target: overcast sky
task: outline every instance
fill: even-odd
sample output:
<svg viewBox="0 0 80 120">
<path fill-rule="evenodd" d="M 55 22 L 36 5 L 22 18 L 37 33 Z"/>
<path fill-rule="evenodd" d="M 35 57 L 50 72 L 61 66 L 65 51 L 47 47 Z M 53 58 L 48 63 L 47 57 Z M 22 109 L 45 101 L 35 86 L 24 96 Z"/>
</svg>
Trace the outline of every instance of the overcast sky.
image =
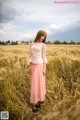
<svg viewBox="0 0 80 120">
<path fill-rule="evenodd" d="M 67 36 L 67 32 L 73 30 L 74 33 L 71 32 L 71 34 L 74 34 L 76 29 L 76 32 L 75 38 L 78 42 L 80 37 L 78 34 L 80 31 L 80 4 L 56 4 L 55 5 L 54 0 L 0 0 L 0 40 L 5 40 L 3 41 L 10 40 L 32 40 L 34 39 L 36 35 L 39 30 L 45 30 L 47 33 L 47 40 L 50 40 L 59 39 L 60 32 L 61 33 L 66 33 L 65 36 L 65 38 L 62 37 L 64 36 L 61 36 L 61 40 L 62 38 L 65 39 L 66 37 L 68 40 Z M 73 37 L 72 37 L 68 39 L 73 39 Z M 62 0 L 57 0 L 60 1 Z M 56 34 L 56 38 L 55 36 Z"/>
</svg>

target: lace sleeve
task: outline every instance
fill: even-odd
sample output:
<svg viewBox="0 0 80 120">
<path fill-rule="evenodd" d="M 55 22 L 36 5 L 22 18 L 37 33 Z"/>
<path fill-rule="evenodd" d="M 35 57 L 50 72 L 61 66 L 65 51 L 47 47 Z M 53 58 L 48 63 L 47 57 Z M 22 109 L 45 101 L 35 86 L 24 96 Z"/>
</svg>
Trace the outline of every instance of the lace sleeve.
<svg viewBox="0 0 80 120">
<path fill-rule="evenodd" d="M 46 46 L 47 45 L 43 44 L 43 48 L 42 53 L 43 63 L 48 63 L 48 61 L 46 55 Z"/>
</svg>

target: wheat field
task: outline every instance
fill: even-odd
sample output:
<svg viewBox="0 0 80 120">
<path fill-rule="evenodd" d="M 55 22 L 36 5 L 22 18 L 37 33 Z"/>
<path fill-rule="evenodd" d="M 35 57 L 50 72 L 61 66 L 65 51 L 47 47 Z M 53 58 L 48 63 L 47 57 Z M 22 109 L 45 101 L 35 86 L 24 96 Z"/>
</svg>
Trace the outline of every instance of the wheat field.
<svg viewBox="0 0 80 120">
<path fill-rule="evenodd" d="M 29 98 L 30 92 L 29 93 L 30 87 L 30 82 L 29 84 L 30 77 L 29 56 L 29 45 L 7 45 L 5 46 L 0 46 L 0 111 L 9 111 L 9 120 L 80 120 L 80 45 L 46 45 L 47 49 L 46 55 L 48 60 L 48 62 L 46 66 L 46 84 L 47 90 L 46 99 L 39 112 L 35 114 L 35 113 L 32 112 L 32 106 L 29 102 Z"/>
</svg>

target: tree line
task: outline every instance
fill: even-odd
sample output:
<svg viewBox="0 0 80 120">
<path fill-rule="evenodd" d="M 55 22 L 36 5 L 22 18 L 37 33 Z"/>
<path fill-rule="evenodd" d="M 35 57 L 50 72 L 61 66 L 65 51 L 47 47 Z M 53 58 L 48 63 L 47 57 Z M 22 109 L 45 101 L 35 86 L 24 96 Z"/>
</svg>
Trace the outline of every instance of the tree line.
<svg viewBox="0 0 80 120">
<path fill-rule="evenodd" d="M 51 41 L 47 41 L 47 44 L 80 44 L 80 42 L 76 42 L 72 40 L 70 42 L 64 41 L 60 42 L 62 41 L 56 40 L 52 42 Z"/>
<path fill-rule="evenodd" d="M 9 40 L 5 41 L 1 41 L 0 39 L 0 45 L 13 45 L 24 44 L 28 44 L 33 41 L 20 41 L 20 42 L 16 40 L 17 41 L 11 41 Z M 46 44 L 80 44 L 80 42 L 76 42 L 72 40 L 70 42 L 64 41 L 62 41 L 62 42 L 58 40 L 52 41 L 48 41 L 50 40 L 46 41 Z"/>
</svg>

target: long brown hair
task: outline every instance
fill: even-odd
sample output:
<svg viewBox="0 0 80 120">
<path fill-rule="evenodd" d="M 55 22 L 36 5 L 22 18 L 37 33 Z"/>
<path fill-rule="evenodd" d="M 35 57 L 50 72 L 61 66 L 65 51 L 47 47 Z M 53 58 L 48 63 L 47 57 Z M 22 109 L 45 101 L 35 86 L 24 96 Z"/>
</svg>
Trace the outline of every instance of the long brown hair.
<svg viewBox="0 0 80 120">
<path fill-rule="evenodd" d="M 42 30 L 38 31 L 38 32 L 34 40 L 34 42 L 35 42 L 39 41 L 40 43 L 40 40 L 41 36 L 45 36 L 44 40 L 41 42 L 45 43 L 47 35 L 47 33 L 45 31 Z"/>
</svg>

